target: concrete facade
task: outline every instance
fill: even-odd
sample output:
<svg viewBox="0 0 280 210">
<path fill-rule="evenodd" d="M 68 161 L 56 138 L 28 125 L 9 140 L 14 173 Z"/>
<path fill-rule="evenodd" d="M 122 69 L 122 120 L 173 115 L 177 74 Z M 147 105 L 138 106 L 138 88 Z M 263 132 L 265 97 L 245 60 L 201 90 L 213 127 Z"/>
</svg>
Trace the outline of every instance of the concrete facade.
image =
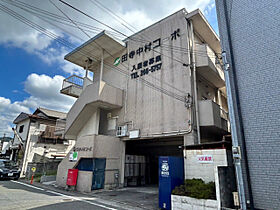
<svg viewBox="0 0 280 210">
<path fill-rule="evenodd" d="M 106 158 L 105 186 L 111 186 L 115 181 L 115 172 L 119 170 L 118 186 L 122 186 L 124 181 L 125 154 L 140 155 L 149 151 L 152 158 L 158 158 L 159 155 L 172 154 L 183 157 L 183 149 L 179 150 L 179 146 L 197 143 L 198 139 L 197 131 L 198 123 L 195 119 L 195 104 L 202 100 L 210 100 L 217 104 L 218 110 L 211 116 L 213 121 L 217 119 L 221 120 L 220 106 L 227 111 L 227 104 L 222 102 L 226 100 L 224 85 L 223 73 L 216 61 L 216 56 L 220 51 L 219 39 L 200 11 L 196 10 L 191 13 L 187 13 L 185 8 L 175 13 L 146 28 L 122 41 L 115 39 L 105 31 L 99 34 L 65 56 L 65 59 L 82 67 L 94 73 L 93 80 L 85 77 L 83 91 L 67 115 L 65 135 L 76 140 L 76 147 L 92 146 L 94 150 L 89 153 L 78 152 L 78 159 L 76 163 L 70 162 L 68 156 L 61 162 L 57 179 L 58 185 L 66 186 L 67 169 L 77 167 L 81 158 L 95 158 L 102 157 Z M 207 124 L 201 134 L 201 141 L 219 141 L 228 130 L 213 124 L 211 128 Z M 160 149 L 169 144 L 174 151 L 167 152 Z M 202 46 L 201 51 L 193 55 L 197 44 Z M 64 89 L 60 91 L 69 96 L 71 89 Z M 198 60 L 197 73 L 195 69 L 195 56 Z M 116 135 L 118 129 L 124 129 L 118 135 L 118 139 Z M 156 160 L 150 160 L 157 167 Z M 211 76 L 204 75 L 206 70 Z M 153 155 L 152 146 L 157 154 Z M 87 173 L 81 176 L 91 176 Z M 80 191 L 82 188 L 77 186 Z"/>
<path fill-rule="evenodd" d="M 206 182 L 214 182 L 215 180 L 215 173 L 216 167 L 221 166 L 228 166 L 227 154 L 227 150 L 225 149 L 198 149 L 196 150 L 186 150 L 185 155 L 185 169 L 186 179 L 199 178 L 200 178 Z M 205 156 L 209 155 L 213 158 L 212 159 L 213 162 L 207 162 L 203 163 L 198 161 L 198 156 L 202 156 L 200 155 Z"/>
<path fill-rule="evenodd" d="M 222 48 L 227 54 L 227 59 L 230 66 L 229 70 L 230 82 L 233 88 L 232 93 L 234 97 L 234 109 L 239 123 L 237 126 L 239 143 L 243 149 L 242 156 L 242 167 L 246 186 L 248 176 L 251 183 L 252 195 L 254 207 L 258 209 L 279 209 L 280 203 L 279 191 L 280 185 L 280 181 L 279 170 L 280 172 L 279 154 L 280 140 L 279 142 L 280 111 L 279 107 L 280 103 L 279 97 L 280 93 L 280 88 L 279 81 L 280 77 L 279 68 L 280 64 L 279 55 L 280 30 L 279 21 L 279 14 L 280 0 L 256 1 L 252 2 L 242 0 L 216 1 L 220 36 Z M 244 149 L 247 153 L 248 167 L 247 172 L 244 160 L 245 155 Z M 246 187 L 246 198 L 249 202 L 249 194 L 248 187 Z M 232 47 L 230 50 L 229 41 L 231 41 Z M 241 140 L 245 140 L 245 145 Z"/>
</svg>

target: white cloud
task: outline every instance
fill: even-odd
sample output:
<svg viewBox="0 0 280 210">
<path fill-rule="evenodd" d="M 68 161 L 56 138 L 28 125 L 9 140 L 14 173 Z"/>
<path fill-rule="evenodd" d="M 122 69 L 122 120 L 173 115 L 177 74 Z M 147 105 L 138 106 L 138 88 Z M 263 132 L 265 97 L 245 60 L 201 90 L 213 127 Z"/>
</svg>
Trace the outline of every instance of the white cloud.
<svg viewBox="0 0 280 210">
<path fill-rule="evenodd" d="M 44 74 L 40 75 L 34 73 L 29 75 L 24 83 L 25 91 L 31 95 L 22 101 L 18 101 L 12 102 L 9 98 L 0 97 L 0 137 L 5 133 L 11 135 L 12 131 L 11 129 L 13 120 L 22 112 L 31 113 L 38 107 L 43 107 L 60 111 L 68 112 L 75 100 L 74 98 L 63 95 L 59 92 L 61 88 L 64 77 L 57 75 L 53 77 L 50 77 Z"/>
<path fill-rule="evenodd" d="M 38 32 L 7 14 L 0 12 L 0 44 L 7 46 L 21 48 L 28 52 L 36 55 L 44 62 L 49 65 L 58 63 L 63 71 L 68 74 L 76 73 L 81 75 L 81 69 L 74 65 L 65 62 L 63 57 L 72 49 L 67 49 L 59 44 L 53 44 L 56 42 L 45 35 Z M 113 11 L 139 30 L 168 15 L 182 8 L 186 8 L 189 12 L 195 9 L 200 8 L 206 15 L 214 6 L 214 0 L 179 0 L 175 3 L 171 0 L 166 1 L 156 0 L 152 1 L 148 0 L 137 1 L 123 0 L 117 1 L 105 0 L 100 2 L 109 8 L 114 8 Z M 78 46 L 82 42 L 75 37 L 78 37 L 83 40 L 89 39 L 85 34 L 75 27 L 70 27 L 51 21 L 51 24 L 27 12 L 8 4 L 4 5 L 12 9 L 28 19 L 36 23 L 42 27 Z M 129 35 L 132 33 L 113 18 L 90 1 L 68 1 L 72 5 L 100 20 L 114 28 L 123 32 Z M 73 19 L 102 29 L 107 29 L 104 25 L 99 24 L 59 2 L 54 3 Z M 23 2 L 59 15 L 64 16 L 48 1 L 37 1 L 23 0 Z M 90 33 L 89 31 L 90 36 L 94 36 L 98 31 Z M 58 25 L 58 27 L 52 24 Z"/>
<path fill-rule="evenodd" d="M 64 56 L 71 50 L 57 43 L 51 39 L 10 16 L 0 11 L 0 45 L 11 47 L 21 48 L 27 52 L 36 56 L 42 61 L 52 68 L 52 64 L 58 64 L 65 74 L 84 74 L 83 70 L 77 66 L 64 60 Z M 28 76 L 25 82 L 25 91 L 29 93 L 29 97 L 21 101 L 12 102 L 7 98 L 0 97 L 0 136 L 2 135 L 1 131 L 11 132 L 11 123 L 20 112 L 30 112 L 40 106 L 58 110 L 65 111 L 69 109 L 73 103 L 74 99 L 60 94 L 59 91 L 62 83 L 63 77 L 58 75 L 51 77 L 34 73 Z M 195 9 L 200 8 L 206 15 L 214 8 L 214 0 L 177 0 L 175 4 L 173 0 L 156 0 L 152 1 L 148 0 L 137 1 L 125 0 L 116 1 L 110 0 L 99 1 L 109 8 L 113 8 L 114 12 L 124 19 L 139 30 L 140 30 L 182 8 L 185 8 L 189 12 Z M 1 3 L 19 13 L 28 19 L 32 21 L 65 39 L 77 46 L 82 43 L 77 37 L 83 40 L 88 40 L 87 36 L 77 28 L 67 26 L 51 21 L 53 23 L 59 25 L 59 28 L 44 21 L 22 10 L 5 3 L 2 0 Z M 102 21 L 111 26 L 129 35 L 132 34 L 113 18 L 89 1 L 77 1 L 71 0 L 67 1 L 74 6 Z M 73 19 L 102 29 L 106 28 L 57 1 L 54 2 L 59 7 Z M 63 16 L 49 1 L 23 0 L 22 1 L 56 14 Z M 88 33 L 93 36 L 100 31 Z M 67 30 L 67 32 L 62 31 Z"/>
</svg>

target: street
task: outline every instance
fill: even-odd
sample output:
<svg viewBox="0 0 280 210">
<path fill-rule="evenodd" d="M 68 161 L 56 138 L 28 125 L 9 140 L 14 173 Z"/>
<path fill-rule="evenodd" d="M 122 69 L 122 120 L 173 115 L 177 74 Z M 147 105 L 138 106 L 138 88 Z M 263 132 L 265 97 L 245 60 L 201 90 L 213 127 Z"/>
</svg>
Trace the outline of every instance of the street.
<svg viewBox="0 0 280 210">
<path fill-rule="evenodd" d="M 131 207 L 127 207 L 123 206 L 118 203 L 111 201 L 106 201 L 99 198 L 82 196 L 70 195 L 67 192 L 63 193 L 38 187 L 18 181 L 0 181 L 0 210 L 15 209 L 34 209 L 38 210 L 51 209 L 68 209 L 66 210 L 75 209 L 97 209 L 103 210 L 126 209 L 131 209 Z"/>
</svg>

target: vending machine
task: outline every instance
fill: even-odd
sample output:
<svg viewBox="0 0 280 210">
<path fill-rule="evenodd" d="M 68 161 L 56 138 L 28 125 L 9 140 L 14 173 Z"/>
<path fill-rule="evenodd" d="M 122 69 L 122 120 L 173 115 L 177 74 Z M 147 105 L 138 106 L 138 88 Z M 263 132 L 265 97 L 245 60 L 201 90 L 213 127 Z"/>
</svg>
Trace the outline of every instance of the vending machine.
<svg viewBox="0 0 280 210">
<path fill-rule="evenodd" d="M 163 156 L 160 157 L 159 158 L 159 208 L 162 209 L 166 209 L 170 210 L 171 208 L 171 193 L 174 188 L 184 183 L 184 163 L 183 158 L 179 157 Z"/>
</svg>

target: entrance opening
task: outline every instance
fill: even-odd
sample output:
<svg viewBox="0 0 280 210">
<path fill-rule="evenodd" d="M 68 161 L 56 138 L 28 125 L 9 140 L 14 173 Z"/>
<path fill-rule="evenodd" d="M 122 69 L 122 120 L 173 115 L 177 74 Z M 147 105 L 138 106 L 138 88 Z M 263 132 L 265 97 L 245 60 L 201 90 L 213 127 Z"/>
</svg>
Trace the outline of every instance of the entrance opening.
<svg viewBox="0 0 280 210">
<path fill-rule="evenodd" d="M 174 138 L 165 138 L 142 140 L 132 140 L 126 141 L 126 150 L 125 173 L 125 186 L 135 186 L 158 185 L 158 175 L 159 161 L 158 163 L 159 156 L 172 156 L 183 157 L 183 150 L 179 147 L 183 145 L 183 137 L 178 137 Z"/>
</svg>

